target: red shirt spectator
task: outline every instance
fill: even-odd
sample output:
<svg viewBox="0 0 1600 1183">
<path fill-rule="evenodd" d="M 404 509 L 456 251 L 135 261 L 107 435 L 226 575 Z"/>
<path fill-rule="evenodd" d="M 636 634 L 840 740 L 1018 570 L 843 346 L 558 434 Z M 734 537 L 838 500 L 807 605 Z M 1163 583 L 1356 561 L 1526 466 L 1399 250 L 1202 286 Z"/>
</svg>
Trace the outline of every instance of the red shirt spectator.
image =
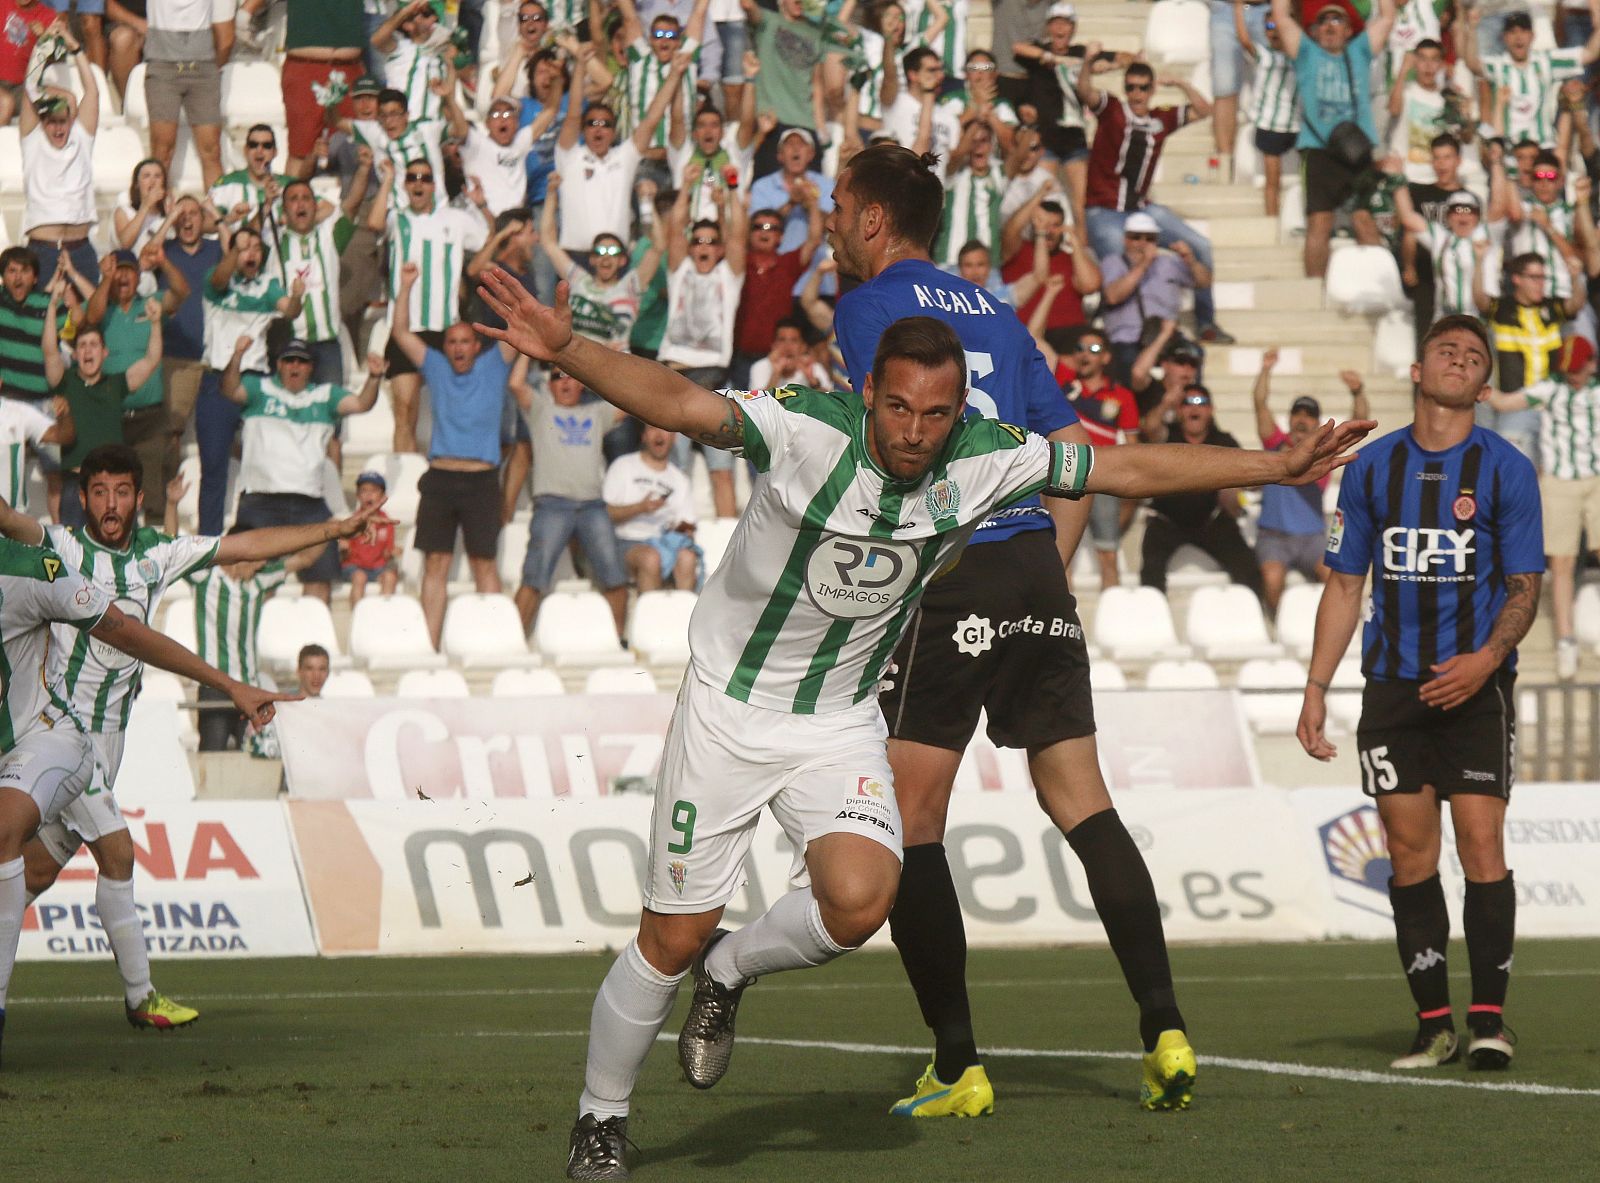
<svg viewBox="0 0 1600 1183">
<path fill-rule="evenodd" d="M 396 542 L 395 521 L 380 511 L 371 518 L 368 531 L 349 540 L 346 549 L 345 564 L 370 572 L 376 572 L 387 566 L 394 558 Z"/>
<path fill-rule="evenodd" d="M 23 85 L 28 62 L 39 37 L 57 17 L 56 11 L 38 0 L 0 0 L 0 82 L 15 87 Z"/>
<path fill-rule="evenodd" d="M 750 251 L 747 256 L 743 291 L 735 322 L 734 348 L 737 353 L 764 357 L 772 347 L 779 321 L 791 313 L 794 303 L 793 288 L 805 271 L 809 257 L 803 247 L 783 254 Z"/>
<path fill-rule="evenodd" d="M 1055 377 L 1090 437 L 1090 443 L 1095 446 L 1111 446 L 1117 444 L 1119 431 L 1127 436 L 1136 436 L 1139 426 L 1139 415 L 1136 397 L 1130 389 L 1114 382 L 1107 374 L 1102 373 L 1091 389 L 1088 380 L 1082 380 L 1065 361 L 1058 361 Z"/>
<path fill-rule="evenodd" d="M 1073 285 L 1073 261 L 1071 253 L 1058 249 L 1050 255 L 1050 274 L 1063 276 L 1067 283 L 1056 296 L 1045 326 L 1047 330 L 1075 327 L 1085 322 L 1082 298 Z M 1033 248 L 1031 243 L 1023 246 L 1002 268 L 1002 279 L 1008 283 L 1014 283 L 1033 270 Z M 1029 323 L 1042 294 L 1043 288 L 1016 311 L 1024 324 Z"/>
<path fill-rule="evenodd" d="M 1126 100 L 1101 92 L 1093 110 L 1099 119 L 1089 161 L 1086 205 L 1126 211 L 1137 210 L 1144 205 L 1165 139 L 1187 122 L 1187 106 L 1154 108 L 1143 115 L 1135 114 Z"/>
</svg>

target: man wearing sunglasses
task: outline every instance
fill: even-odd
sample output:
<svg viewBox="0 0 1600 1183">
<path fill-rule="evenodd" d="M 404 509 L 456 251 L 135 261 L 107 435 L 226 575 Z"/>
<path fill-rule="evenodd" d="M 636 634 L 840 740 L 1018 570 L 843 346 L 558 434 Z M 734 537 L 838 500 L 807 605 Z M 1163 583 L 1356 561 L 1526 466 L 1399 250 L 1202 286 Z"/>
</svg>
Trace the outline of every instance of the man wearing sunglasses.
<svg viewBox="0 0 1600 1183">
<path fill-rule="evenodd" d="M 1394 193 L 1397 215 L 1404 230 L 1431 257 L 1434 276 L 1434 320 L 1450 315 L 1477 315 L 1477 309 L 1472 295 L 1474 276 L 1481 259 L 1473 247 L 1475 242 L 1488 243 L 1488 235 L 1482 225 L 1481 206 L 1478 197 L 1469 190 L 1457 191 L 1446 199 L 1443 224 L 1427 220 L 1417 211 L 1406 188 L 1400 188 Z"/>
<path fill-rule="evenodd" d="M 268 124 L 256 124 L 247 131 L 245 141 L 245 168 L 224 174 L 210 187 L 208 198 L 220 215 L 230 215 L 244 206 L 244 220 L 259 222 L 268 209 L 274 207 L 273 214 L 281 219 L 281 208 L 278 203 L 282 190 L 296 178 L 286 174 L 274 173 L 272 167 L 278 148 L 274 130 Z"/>
<path fill-rule="evenodd" d="M 1101 259 L 1103 321 L 1112 346 L 1115 376 L 1127 382 L 1140 349 L 1149 342 L 1148 325 L 1179 317 L 1184 292 L 1211 285 L 1211 273 L 1182 239 L 1174 243 L 1171 253 L 1159 249 L 1160 227 L 1148 214 L 1140 212 L 1130 215 L 1124 224 L 1124 242 L 1122 252 Z"/>
<path fill-rule="evenodd" d="M 1104 258 L 1122 250 L 1124 224 L 1131 214 L 1142 211 L 1159 226 L 1161 246 L 1183 240 L 1208 272 L 1212 264 L 1211 241 L 1193 229 L 1179 214 L 1147 198 L 1165 140 L 1179 128 L 1210 115 L 1210 102 L 1186 80 L 1164 76 L 1158 78 L 1147 64 L 1135 61 L 1124 71 L 1125 100 L 1096 90 L 1090 70 L 1080 71 L 1077 78 L 1077 93 L 1084 107 L 1097 115 L 1098 122 L 1091 152 L 1086 203 L 1088 239 L 1096 257 Z M 1210 285 L 1195 288 L 1194 313 L 1200 340 L 1225 345 L 1234 340 L 1217 325 Z M 1183 91 L 1188 102 L 1180 106 L 1151 106 L 1156 85 L 1171 85 Z M 1100 56 L 1101 45 L 1095 41 L 1085 49 L 1091 62 Z"/>
<path fill-rule="evenodd" d="M 1305 275 L 1319 277 L 1326 273 L 1335 212 L 1352 195 L 1370 162 L 1356 166 L 1329 148 L 1336 129 L 1348 132 L 1352 122 L 1365 136 L 1369 146 L 1379 143 L 1371 108 L 1370 80 L 1373 58 L 1384 48 L 1395 19 L 1395 0 L 1380 0 L 1360 36 L 1352 36 L 1351 15 L 1334 0 L 1314 8 L 1310 30 L 1303 28 L 1291 10 L 1290 0 L 1272 0 L 1272 14 L 1285 54 L 1295 62 L 1296 86 L 1302 103 L 1302 124 L 1296 143 L 1302 159 L 1305 181 L 1306 234 L 1303 254 Z"/>
<path fill-rule="evenodd" d="M 575 97 L 567 105 L 555 153 L 555 170 L 564 178 L 563 209 L 558 243 L 569 252 L 586 252 L 599 234 L 610 234 L 625 242 L 630 241 L 634 209 L 634 185 L 643 155 L 691 63 L 692 54 L 680 51 L 673 58 L 668 79 L 660 86 L 630 135 L 618 142 L 618 112 L 602 102 L 585 105 Z M 575 76 L 582 76 L 593 49 L 586 43 Z"/>
<path fill-rule="evenodd" d="M 816 191 L 809 187 L 798 190 L 807 218 L 805 240 L 790 251 L 780 250 L 786 226 L 780 210 L 757 207 L 749 217 L 745 280 L 735 325 L 735 351 L 729 382 L 736 389 L 747 389 L 751 366 L 767 354 L 775 338 L 778 323 L 792 312 L 795 285 L 802 283 L 809 264 L 824 239 L 824 214 Z"/>
<path fill-rule="evenodd" d="M 1561 160 L 1554 152 L 1543 150 L 1535 159 L 1527 179 L 1527 190 L 1515 185 L 1507 185 L 1509 230 L 1504 244 L 1507 257 L 1528 253 L 1537 254 L 1543 262 L 1548 278 L 1548 296 L 1564 302 L 1574 291 L 1571 261 L 1580 260 L 1581 241 L 1577 233 L 1575 208 L 1565 195 L 1565 173 Z"/>
<path fill-rule="evenodd" d="M 688 118 L 695 109 L 701 47 L 709 0 L 696 0 L 686 25 L 670 12 L 659 12 L 645 27 L 633 0 L 618 0 L 617 7 L 623 18 L 622 34 L 626 41 L 626 122 L 634 125 L 643 119 L 658 91 L 672 78 L 675 93 L 668 106 L 679 108 L 681 117 Z M 667 119 L 657 121 L 644 148 L 645 159 L 663 163 L 667 158 L 668 136 Z M 676 74 L 672 71 L 676 54 L 688 55 L 688 65 Z"/>
</svg>

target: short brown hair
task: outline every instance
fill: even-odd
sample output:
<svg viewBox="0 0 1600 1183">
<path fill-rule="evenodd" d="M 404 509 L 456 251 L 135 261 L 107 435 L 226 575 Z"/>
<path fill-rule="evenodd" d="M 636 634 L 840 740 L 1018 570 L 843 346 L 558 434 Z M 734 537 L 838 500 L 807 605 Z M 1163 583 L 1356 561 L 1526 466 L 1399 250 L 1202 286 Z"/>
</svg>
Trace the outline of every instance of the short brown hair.
<svg viewBox="0 0 1600 1183">
<path fill-rule="evenodd" d="M 849 191 L 862 205 L 877 204 L 883 209 L 893 232 L 923 250 L 930 250 L 938 232 L 943 212 L 943 186 L 936 171 L 940 157 L 931 153 L 918 154 L 898 144 L 886 142 L 874 144 L 853 156 L 846 167 Z"/>
<path fill-rule="evenodd" d="M 1429 345 L 1436 339 L 1452 331 L 1463 330 L 1471 332 L 1482 344 L 1492 364 L 1494 355 L 1494 350 L 1486 329 L 1482 321 L 1474 316 L 1462 314 L 1451 314 L 1438 319 L 1427 331 L 1421 343 L 1418 353 L 1419 361 L 1425 354 Z"/>
<path fill-rule="evenodd" d="M 961 342 L 952 328 L 942 320 L 923 316 L 903 318 L 893 323 L 880 335 L 871 370 L 874 386 L 882 382 L 887 361 L 904 358 L 928 370 L 952 364 L 961 376 L 964 392 L 967 369 L 966 355 Z"/>
</svg>

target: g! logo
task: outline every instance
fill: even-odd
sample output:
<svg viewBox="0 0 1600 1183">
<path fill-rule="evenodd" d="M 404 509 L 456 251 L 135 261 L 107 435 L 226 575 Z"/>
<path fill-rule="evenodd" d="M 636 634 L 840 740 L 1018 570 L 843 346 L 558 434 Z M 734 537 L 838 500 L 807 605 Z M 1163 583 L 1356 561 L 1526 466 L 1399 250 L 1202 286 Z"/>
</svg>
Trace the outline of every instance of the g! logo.
<svg viewBox="0 0 1600 1183">
<path fill-rule="evenodd" d="M 909 544 L 888 540 L 853 539 L 834 536 L 826 538 L 814 548 L 807 562 L 806 584 L 813 602 L 828 615 L 843 619 L 859 619 L 878 615 L 897 604 L 911 588 L 917 576 L 916 549 Z"/>
</svg>

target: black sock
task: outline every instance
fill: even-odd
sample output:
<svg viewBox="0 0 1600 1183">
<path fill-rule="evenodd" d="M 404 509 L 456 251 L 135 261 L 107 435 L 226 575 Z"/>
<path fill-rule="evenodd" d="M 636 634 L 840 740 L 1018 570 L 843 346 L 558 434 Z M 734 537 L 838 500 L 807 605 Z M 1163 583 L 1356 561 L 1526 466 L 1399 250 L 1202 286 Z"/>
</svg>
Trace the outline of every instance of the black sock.
<svg viewBox="0 0 1600 1183">
<path fill-rule="evenodd" d="M 897 900 L 889 920 L 891 933 L 925 1021 L 935 1036 L 935 1074 L 944 1083 L 954 1084 L 965 1070 L 979 1062 L 965 980 L 967 946 L 959 902 L 942 843 L 932 843 L 906 847 Z"/>
<path fill-rule="evenodd" d="M 1152 1051 L 1162 1030 L 1187 1030 L 1176 1004 L 1159 905 L 1145 861 L 1114 807 L 1089 817 L 1064 835 L 1083 865 L 1091 896 L 1130 990 L 1140 1009 L 1140 1036 L 1146 1052 Z"/>
<path fill-rule="evenodd" d="M 1489 1025 L 1498 1026 L 1502 1015 L 1510 975 L 1514 938 L 1516 899 L 1513 877 L 1509 871 L 1503 880 L 1485 883 L 1468 881 L 1465 889 L 1464 924 L 1472 981 L 1472 1003 L 1468 1015 L 1468 1026 L 1473 1026 L 1474 1017 L 1481 1014 Z"/>
<path fill-rule="evenodd" d="M 1389 888 L 1401 964 L 1416 1005 L 1419 1018 L 1425 1025 L 1452 1027 L 1446 957 L 1449 934 L 1449 916 L 1440 876 L 1436 873 L 1428 879 L 1408 886 L 1398 886 L 1390 879 Z"/>
</svg>

